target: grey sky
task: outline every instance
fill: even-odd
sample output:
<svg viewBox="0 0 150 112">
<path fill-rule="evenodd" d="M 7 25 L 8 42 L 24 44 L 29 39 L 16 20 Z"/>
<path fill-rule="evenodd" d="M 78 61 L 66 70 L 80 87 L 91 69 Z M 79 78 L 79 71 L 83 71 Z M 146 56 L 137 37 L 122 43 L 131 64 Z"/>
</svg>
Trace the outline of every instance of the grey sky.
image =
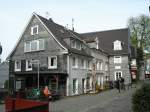
<svg viewBox="0 0 150 112">
<path fill-rule="evenodd" d="M 146 0 L 15 0 L 11 1 L 9 0 L 5 0 L 2 2 L 1 0 L 0 7 L 0 15 L 1 13 L 0 22 L 0 31 L 1 35 L 0 37 L 0 41 L 3 47 L 2 59 L 5 60 L 5 59 L 9 54 L 11 52 L 30 18 L 33 12 L 35 12 L 45 17 L 45 12 L 49 12 L 51 18 L 56 22 L 65 26 L 68 24 L 70 28 L 71 26 L 71 21 L 73 17 L 74 19 L 74 23 L 75 31 L 80 32 L 89 32 L 94 31 L 109 30 L 114 29 L 123 28 L 127 27 L 127 21 L 129 17 L 134 16 L 132 17 L 142 14 L 150 15 L 148 7 L 149 7 L 150 3 L 150 1 Z"/>
</svg>

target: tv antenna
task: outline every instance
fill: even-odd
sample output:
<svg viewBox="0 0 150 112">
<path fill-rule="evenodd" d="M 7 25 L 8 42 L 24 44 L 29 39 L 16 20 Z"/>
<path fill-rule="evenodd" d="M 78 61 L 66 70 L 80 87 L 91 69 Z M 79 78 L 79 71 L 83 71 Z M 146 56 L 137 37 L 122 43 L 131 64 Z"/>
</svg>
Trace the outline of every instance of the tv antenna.
<svg viewBox="0 0 150 112">
<path fill-rule="evenodd" d="M 74 19 L 72 17 L 72 31 L 74 31 Z"/>
</svg>

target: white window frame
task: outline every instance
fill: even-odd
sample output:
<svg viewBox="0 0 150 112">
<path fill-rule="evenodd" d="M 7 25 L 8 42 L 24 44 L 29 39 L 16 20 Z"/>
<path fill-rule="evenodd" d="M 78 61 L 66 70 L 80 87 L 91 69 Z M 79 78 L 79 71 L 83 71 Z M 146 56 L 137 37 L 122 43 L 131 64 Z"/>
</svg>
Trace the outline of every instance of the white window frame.
<svg viewBox="0 0 150 112">
<path fill-rule="evenodd" d="M 82 69 L 86 69 L 86 60 L 85 59 L 81 59 L 81 65 Z"/>
<path fill-rule="evenodd" d="M 114 56 L 114 63 L 122 63 L 122 57 L 120 56 Z M 118 58 L 115 57 L 120 57 Z M 119 59 L 120 59 L 120 60 L 119 61 Z"/>
<path fill-rule="evenodd" d="M 15 63 L 15 71 L 21 71 L 21 61 L 20 60 L 16 60 Z M 19 68 L 17 68 L 17 62 L 19 62 L 20 63 Z"/>
<path fill-rule="evenodd" d="M 99 63 L 99 68 L 100 66 L 99 70 L 103 70 L 103 62 L 101 60 Z"/>
<path fill-rule="evenodd" d="M 31 46 L 30 50 L 33 51 L 38 51 L 38 46 L 39 48 L 38 44 L 38 40 L 35 40 L 31 41 L 30 45 L 31 43 L 30 47 Z M 34 50 L 32 50 L 32 44 L 35 43 L 36 43 L 36 49 Z"/>
<path fill-rule="evenodd" d="M 102 61 L 98 61 L 96 64 L 96 70 L 102 70 L 103 68 L 103 62 Z"/>
<path fill-rule="evenodd" d="M 105 71 L 108 71 L 108 63 L 105 63 Z"/>
<path fill-rule="evenodd" d="M 73 40 L 71 42 L 71 48 L 74 48 L 80 50 L 82 49 L 82 45 L 79 41 Z M 79 49 L 78 47 L 79 45 Z"/>
<path fill-rule="evenodd" d="M 87 61 L 85 59 L 84 62 L 84 67 L 82 68 L 86 69 L 86 65 Z"/>
<path fill-rule="evenodd" d="M 122 71 L 115 71 L 115 75 L 114 73 L 115 77 L 115 80 L 117 80 L 116 74 L 117 75 L 116 73 L 121 73 L 121 78 L 122 76 Z"/>
<path fill-rule="evenodd" d="M 76 57 L 72 57 L 72 68 L 78 68 L 78 58 Z M 73 58 L 75 58 L 75 65 L 73 65 Z"/>
<path fill-rule="evenodd" d="M 27 42 L 25 42 L 24 45 L 24 52 L 28 52 L 32 51 L 31 50 L 31 42 L 29 42 L 29 50 L 27 51 L 26 46 L 27 46 Z"/>
<path fill-rule="evenodd" d="M 45 48 L 45 43 L 44 39 L 38 39 L 38 50 L 44 50 Z M 42 47 L 44 48 L 40 49 L 40 41 L 41 41 L 43 42 L 43 46 Z"/>
<path fill-rule="evenodd" d="M 57 69 L 57 64 L 58 64 L 57 60 L 57 56 L 52 56 L 48 57 L 48 69 Z M 52 66 L 51 65 L 51 60 L 52 58 L 56 58 L 56 65 Z"/>
<path fill-rule="evenodd" d="M 32 60 L 27 60 L 26 61 L 26 71 L 31 71 L 32 69 Z M 28 68 L 29 62 L 30 61 L 31 64 L 31 68 Z"/>
<path fill-rule="evenodd" d="M 24 42 L 24 52 L 32 52 L 37 51 L 44 50 L 45 48 L 45 40 L 43 39 L 37 39 L 39 40 L 35 40 Z M 37 47 L 36 45 L 36 48 L 38 49 L 33 50 L 31 49 L 32 45 L 31 47 L 32 42 L 36 42 Z M 40 42 L 41 40 L 43 43 L 43 45 L 41 49 L 40 48 L 40 44 L 39 46 Z M 29 50 L 27 51 L 26 46 L 27 48 L 27 43 L 29 43 Z"/>
<path fill-rule="evenodd" d="M 32 26 L 31 29 L 31 35 L 33 35 L 38 34 L 38 30 L 39 28 L 38 27 L 40 26 L 36 25 L 34 26 Z M 36 27 L 37 31 L 36 33 L 33 32 Z"/>
<path fill-rule="evenodd" d="M 113 42 L 114 46 L 114 50 L 122 50 L 122 48 L 121 41 L 117 40 Z"/>
<path fill-rule="evenodd" d="M 76 41 L 74 40 L 71 41 L 71 46 L 72 48 L 76 48 Z"/>
<path fill-rule="evenodd" d="M 115 66 L 115 69 L 121 69 L 121 66 Z"/>
</svg>

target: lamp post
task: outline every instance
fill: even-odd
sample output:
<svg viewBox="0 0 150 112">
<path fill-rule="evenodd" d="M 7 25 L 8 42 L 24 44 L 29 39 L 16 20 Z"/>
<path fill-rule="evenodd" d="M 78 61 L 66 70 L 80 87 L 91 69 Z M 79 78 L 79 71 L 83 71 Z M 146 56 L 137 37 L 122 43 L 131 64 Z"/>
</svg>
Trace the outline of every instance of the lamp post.
<svg viewBox="0 0 150 112">
<path fill-rule="evenodd" d="M 39 91 L 39 73 L 40 61 L 38 60 L 32 60 L 31 62 L 32 64 L 35 63 L 38 65 L 37 76 L 38 74 L 37 79 L 37 86 Z"/>
</svg>

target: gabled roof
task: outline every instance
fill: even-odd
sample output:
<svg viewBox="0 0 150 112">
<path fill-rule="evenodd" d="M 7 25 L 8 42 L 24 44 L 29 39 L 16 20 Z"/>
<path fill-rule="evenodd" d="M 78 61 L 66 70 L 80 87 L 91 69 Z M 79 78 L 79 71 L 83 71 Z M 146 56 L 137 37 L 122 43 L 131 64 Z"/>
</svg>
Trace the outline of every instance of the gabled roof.
<svg viewBox="0 0 150 112">
<path fill-rule="evenodd" d="M 81 34 L 83 39 L 88 43 L 89 41 L 89 43 L 95 41 L 95 40 L 97 37 L 99 41 L 99 45 L 100 49 L 101 49 L 109 53 L 109 55 L 114 55 L 127 54 L 129 53 L 128 49 L 129 39 L 129 33 L 128 28 L 124 28 L 126 29 L 120 29 L 105 31 L 91 32 L 87 33 L 83 33 Z M 118 40 L 122 42 L 122 50 L 116 51 L 113 50 L 113 42 L 115 41 Z"/>
<path fill-rule="evenodd" d="M 81 50 L 77 50 L 73 48 L 72 48 L 65 43 L 64 39 L 67 38 L 74 38 L 80 41 L 84 42 L 82 38 L 81 39 L 81 35 L 76 32 L 73 31 L 68 29 L 63 26 L 56 23 L 50 18 L 51 19 L 47 19 L 41 16 L 36 14 L 43 23 L 48 29 L 52 34 L 60 43 L 62 45 L 70 51 L 68 52 L 71 52 L 76 54 L 80 54 L 82 55 L 91 57 L 87 51 L 83 49 Z"/>
<path fill-rule="evenodd" d="M 81 36 L 81 35 L 68 29 L 63 26 L 56 23 L 51 19 L 47 19 L 35 13 L 34 12 L 26 27 L 25 28 L 25 29 L 21 35 L 17 43 L 14 48 L 10 54 L 7 58 L 8 60 L 10 56 L 14 53 L 17 46 L 21 40 L 23 34 L 33 17 L 34 16 L 42 23 L 47 30 L 53 37 L 58 43 L 59 45 L 67 51 L 74 53 L 83 55 L 87 56 L 91 56 L 84 50 L 80 51 L 80 50 L 73 49 L 69 46 L 68 46 L 64 40 L 66 38 L 74 38 L 78 39 L 78 40 L 83 42 L 83 41 L 80 36 Z"/>
</svg>

